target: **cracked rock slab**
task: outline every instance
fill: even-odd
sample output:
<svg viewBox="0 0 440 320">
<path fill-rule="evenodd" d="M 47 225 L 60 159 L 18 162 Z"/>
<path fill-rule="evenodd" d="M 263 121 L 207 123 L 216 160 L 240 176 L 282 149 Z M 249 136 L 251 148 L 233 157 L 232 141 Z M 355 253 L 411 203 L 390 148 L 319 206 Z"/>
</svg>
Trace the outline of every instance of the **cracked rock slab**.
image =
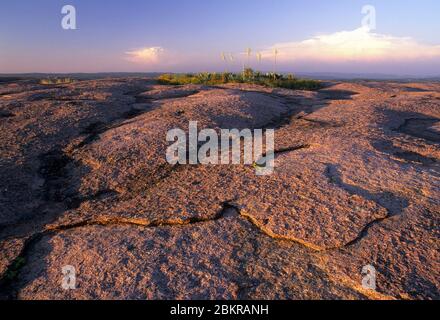
<svg viewBox="0 0 440 320">
<path fill-rule="evenodd" d="M 299 299 L 351 297 L 352 298 L 366 298 L 362 294 L 335 282 L 322 270 L 316 264 L 312 256 L 297 246 L 281 243 L 273 243 L 270 239 L 259 237 L 250 223 L 236 216 L 231 216 L 217 221 L 188 226 L 146 228 L 125 226 L 92 226 L 73 229 L 42 238 L 36 245 L 23 272 L 24 276 L 21 280 L 18 298 L 25 299 L 227 299 L 247 298 Z M 61 285 L 62 275 L 61 271 L 64 265 L 74 266 L 77 276 L 76 289 L 68 291 L 62 289 Z M 311 284 L 317 289 L 313 291 L 307 289 Z"/>
<path fill-rule="evenodd" d="M 440 117 L 440 85 L 434 82 L 417 84 L 384 82 L 328 83 L 325 89 L 313 92 L 266 88 L 244 84 L 233 84 L 215 87 L 201 86 L 162 86 L 149 79 L 120 79 L 82 81 L 57 87 L 47 87 L 28 82 L 0 84 L 0 112 L 8 116 L 0 117 L 1 143 L 0 173 L 4 186 L 0 192 L 0 247 L 0 297 L 30 299 L 306 299 L 439 299 L 438 217 L 440 202 L 439 147 L 436 135 Z M 249 165 L 170 165 L 165 161 L 166 133 L 171 128 L 187 129 L 189 121 L 198 121 L 200 128 L 275 128 L 275 172 L 268 176 L 256 176 L 256 167 Z M 78 289 L 67 292 L 60 287 L 64 265 L 75 266 L 78 278 Z M 362 266 L 373 265 L 377 273 L 377 290 L 362 288 Z"/>
</svg>

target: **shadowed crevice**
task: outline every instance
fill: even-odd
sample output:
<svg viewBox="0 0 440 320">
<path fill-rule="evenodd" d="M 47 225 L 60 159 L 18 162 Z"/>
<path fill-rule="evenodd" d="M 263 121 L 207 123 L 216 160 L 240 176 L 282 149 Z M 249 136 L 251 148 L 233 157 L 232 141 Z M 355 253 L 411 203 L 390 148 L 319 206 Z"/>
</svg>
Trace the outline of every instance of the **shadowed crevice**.
<svg viewBox="0 0 440 320">
<path fill-rule="evenodd" d="M 430 141 L 440 143 L 440 133 L 430 129 L 434 125 L 440 121 L 440 119 L 434 118 L 410 118 L 405 120 L 403 124 L 398 127 L 395 131 L 403 133 Z"/>
<path fill-rule="evenodd" d="M 438 162 L 436 158 L 425 156 L 416 152 L 403 149 L 393 144 L 392 141 L 381 140 L 377 140 L 372 143 L 372 146 L 377 150 L 389 154 L 394 160 L 398 159 L 410 163 L 412 163 L 424 166 L 430 166 Z"/>
<path fill-rule="evenodd" d="M 15 114 L 11 112 L 7 111 L 0 111 L 0 119 L 3 118 L 10 118 L 15 116 Z"/>
</svg>

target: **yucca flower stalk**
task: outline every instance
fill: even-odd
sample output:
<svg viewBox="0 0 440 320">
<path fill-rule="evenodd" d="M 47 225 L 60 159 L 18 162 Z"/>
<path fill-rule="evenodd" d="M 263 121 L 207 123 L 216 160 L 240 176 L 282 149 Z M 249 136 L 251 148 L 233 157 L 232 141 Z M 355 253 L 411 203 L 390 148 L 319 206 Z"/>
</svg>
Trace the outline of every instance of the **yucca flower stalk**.
<svg viewBox="0 0 440 320">
<path fill-rule="evenodd" d="M 261 72 L 261 68 L 262 56 L 261 52 L 258 52 L 257 55 L 257 59 L 259 63 L 259 68 Z"/>
<path fill-rule="evenodd" d="M 278 53 L 278 49 L 275 48 L 274 51 L 274 55 L 275 59 L 274 61 L 275 63 L 274 68 L 274 78 L 276 77 L 277 65 L 277 59 Z"/>
<path fill-rule="evenodd" d="M 230 62 L 231 68 L 231 72 L 234 68 L 235 63 L 234 65 L 235 59 L 233 53 L 229 53 L 228 56 Z"/>
<path fill-rule="evenodd" d="M 221 52 L 221 58 L 223 62 L 224 60 L 226 67 L 225 71 L 227 74 L 228 70 L 228 62 L 225 52 Z"/>
<path fill-rule="evenodd" d="M 250 68 L 250 59 L 252 52 L 251 48 L 247 48 L 246 52 L 247 54 L 248 62 L 247 67 Z"/>
</svg>

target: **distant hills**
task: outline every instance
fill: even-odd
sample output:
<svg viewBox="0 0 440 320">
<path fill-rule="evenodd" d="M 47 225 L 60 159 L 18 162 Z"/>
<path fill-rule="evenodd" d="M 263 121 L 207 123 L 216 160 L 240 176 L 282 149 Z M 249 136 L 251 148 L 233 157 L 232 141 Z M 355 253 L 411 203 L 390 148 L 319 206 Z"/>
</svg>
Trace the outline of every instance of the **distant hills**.
<svg viewBox="0 0 440 320">
<path fill-rule="evenodd" d="M 0 82 L 24 80 L 29 79 L 53 78 L 60 77 L 69 77 L 80 80 L 106 78 L 135 77 L 156 77 L 164 73 L 162 72 L 106 72 L 104 73 L 32 73 L 10 74 L 4 74 L 0 73 Z M 405 81 L 440 81 L 440 76 L 432 76 L 428 77 L 424 76 L 404 75 L 400 75 L 368 73 L 343 73 L 321 72 L 314 72 L 312 73 L 304 72 L 293 73 L 299 77 L 320 80 L 343 80 L 347 81 L 352 80 L 382 80 Z M 289 72 L 282 72 L 287 74 Z"/>
<path fill-rule="evenodd" d="M 300 73 L 295 73 L 298 77 L 302 77 L 315 79 L 326 80 L 385 80 L 408 81 L 415 80 L 438 81 L 440 80 L 440 76 L 425 77 L 427 76 L 402 75 L 385 74 L 373 73 L 332 73 L 328 72 L 316 73 Z"/>
<path fill-rule="evenodd" d="M 44 78 L 71 77 L 77 79 L 91 79 L 108 78 L 131 77 L 156 77 L 163 73 L 145 73 L 137 72 L 139 73 L 127 72 L 107 72 L 103 73 L 31 73 L 9 74 L 4 74 L 0 73 L 0 78 L 7 78 L 20 80 L 21 79 L 37 79 Z"/>
</svg>

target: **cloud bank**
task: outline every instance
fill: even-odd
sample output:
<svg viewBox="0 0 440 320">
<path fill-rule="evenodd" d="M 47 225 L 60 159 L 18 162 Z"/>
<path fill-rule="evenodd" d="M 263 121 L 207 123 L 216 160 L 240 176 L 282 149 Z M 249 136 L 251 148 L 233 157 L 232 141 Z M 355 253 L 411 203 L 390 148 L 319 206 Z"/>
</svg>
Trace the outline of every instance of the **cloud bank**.
<svg viewBox="0 0 440 320">
<path fill-rule="evenodd" d="M 407 37 L 397 37 L 375 33 L 365 27 L 361 27 L 352 31 L 342 31 L 331 34 L 319 35 L 307 40 L 296 42 L 277 43 L 263 51 L 263 57 L 268 58 L 274 56 L 274 50 L 278 49 L 278 60 L 281 62 L 289 62 L 297 60 L 301 60 L 329 62 L 345 62 L 349 61 L 370 62 L 401 61 L 440 58 L 440 45 L 434 45 L 422 44 L 411 38 Z"/>
<path fill-rule="evenodd" d="M 137 63 L 150 64 L 154 64 L 160 62 L 161 58 L 165 51 L 162 47 L 145 47 L 135 50 L 126 52 L 126 59 L 129 61 Z"/>
</svg>

